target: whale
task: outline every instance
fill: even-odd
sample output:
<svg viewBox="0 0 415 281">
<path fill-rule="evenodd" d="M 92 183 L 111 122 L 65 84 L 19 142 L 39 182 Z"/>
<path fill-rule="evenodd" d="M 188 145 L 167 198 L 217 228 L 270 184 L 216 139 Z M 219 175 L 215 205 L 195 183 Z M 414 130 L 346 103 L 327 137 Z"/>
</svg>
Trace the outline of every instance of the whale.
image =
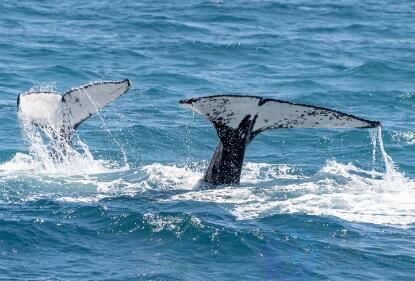
<svg viewBox="0 0 415 281">
<path fill-rule="evenodd" d="M 258 134 L 270 129 L 303 128 L 332 128 L 336 129 L 369 128 L 374 128 L 381 126 L 381 122 L 368 120 L 332 109 L 311 105 L 294 103 L 275 99 L 256 96 L 228 95 L 214 95 L 180 100 L 179 104 L 203 116 L 212 123 L 216 131 L 219 141 L 203 178 L 203 182 L 208 184 L 207 188 L 213 188 L 219 185 L 239 185 L 246 148 Z"/>
<path fill-rule="evenodd" d="M 53 133 L 53 138 L 70 144 L 73 134 L 82 123 L 95 114 L 110 102 L 118 98 L 127 92 L 132 85 L 129 79 L 114 81 L 102 81 L 89 83 L 69 90 L 63 94 L 57 92 L 37 91 L 26 92 L 18 95 L 17 102 L 17 109 L 18 115 L 21 121 L 27 123 L 43 128 L 50 129 Z"/>
</svg>

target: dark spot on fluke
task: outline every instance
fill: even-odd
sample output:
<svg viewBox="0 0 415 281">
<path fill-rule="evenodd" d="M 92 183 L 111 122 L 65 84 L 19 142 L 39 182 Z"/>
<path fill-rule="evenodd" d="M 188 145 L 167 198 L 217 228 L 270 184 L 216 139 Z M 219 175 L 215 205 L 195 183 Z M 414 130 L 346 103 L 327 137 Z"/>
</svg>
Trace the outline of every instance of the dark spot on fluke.
<svg viewBox="0 0 415 281">
<path fill-rule="evenodd" d="M 267 102 L 267 99 L 260 98 L 258 102 L 258 106 L 261 106 Z"/>
</svg>

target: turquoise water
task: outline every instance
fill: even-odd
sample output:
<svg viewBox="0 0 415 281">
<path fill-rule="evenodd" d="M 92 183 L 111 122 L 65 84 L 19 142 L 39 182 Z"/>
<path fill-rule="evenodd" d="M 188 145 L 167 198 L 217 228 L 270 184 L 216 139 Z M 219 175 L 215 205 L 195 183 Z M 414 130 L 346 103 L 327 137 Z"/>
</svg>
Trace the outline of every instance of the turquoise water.
<svg viewBox="0 0 415 281">
<path fill-rule="evenodd" d="M 415 36 L 414 3 L 408 1 L 338 1 L 219 1 L 53 1 L 1 1 L 0 7 L 0 280 L 413 280 L 415 273 L 415 113 Z M 276 130 L 260 134 L 248 148 L 241 186 L 202 190 L 195 188 L 217 143 L 216 135 L 209 122 L 178 105 L 178 99 L 224 93 L 252 94 L 327 107 L 383 122 L 382 139 L 375 130 Z M 18 121 L 16 110 L 16 95 L 32 88 L 53 89 L 62 92 L 91 80 L 132 79 L 133 89 L 80 126 L 76 142 L 77 157 L 58 166 L 39 154 L 44 145 L 29 137 Z M 382 152 L 381 139 L 396 167 L 386 167 L 391 163 Z"/>
</svg>

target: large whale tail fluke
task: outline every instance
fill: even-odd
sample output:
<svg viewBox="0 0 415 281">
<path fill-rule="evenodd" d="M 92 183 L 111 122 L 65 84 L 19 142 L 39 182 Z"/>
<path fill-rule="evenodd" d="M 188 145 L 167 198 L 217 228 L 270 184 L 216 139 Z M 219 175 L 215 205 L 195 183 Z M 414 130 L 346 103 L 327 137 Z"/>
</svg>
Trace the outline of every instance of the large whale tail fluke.
<svg viewBox="0 0 415 281">
<path fill-rule="evenodd" d="M 230 184 L 239 184 L 242 166 L 246 147 L 256 135 L 268 129 L 291 128 L 374 128 L 380 126 L 380 122 L 366 120 L 352 115 L 329 109 L 310 105 L 296 104 L 284 101 L 253 96 L 221 95 L 187 99 L 179 101 L 180 104 L 200 114 L 213 123 L 220 141 L 214 153 L 204 177 L 205 181 L 213 185 Z"/>
<path fill-rule="evenodd" d="M 101 109 L 110 102 L 127 92 L 131 85 L 129 79 L 117 81 L 106 81 L 90 83 L 70 90 L 62 95 L 55 92 L 29 92 L 19 95 L 17 101 L 17 108 L 20 119 L 22 120 L 41 127 L 52 128 L 59 133 L 59 137 L 63 137 L 69 140 L 71 135 L 79 126 L 82 122 L 86 120 Z"/>
</svg>

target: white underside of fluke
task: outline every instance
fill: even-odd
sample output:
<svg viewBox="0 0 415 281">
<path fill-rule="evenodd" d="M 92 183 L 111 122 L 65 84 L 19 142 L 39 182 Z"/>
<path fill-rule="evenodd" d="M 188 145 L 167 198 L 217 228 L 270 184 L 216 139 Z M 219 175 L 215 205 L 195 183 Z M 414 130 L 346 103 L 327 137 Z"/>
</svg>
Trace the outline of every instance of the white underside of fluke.
<svg viewBox="0 0 415 281">
<path fill-rule="evenodd" d="M 245 96 L 224 95 L 220 96 L 213 96 L 184 100 L 179 103 L 204 116 L 212 122 L 226 125 L 229 127 L 236 129 L 244 118 L 249 114 L 252 119 L 257 116 L 252 132 L 262 131 L 274 128 L 366 128 L 379 126 L 379 123 L 363 119 L 347 114 L 333 110 L 309 105 L 295 104 L 289 102 L 252 96 Z"/>
<path fill-rule="evenodd" d="M 23 121 L 27 121 L 40 126 L 64 127 L 69 128 L 76 128 L 85 120 L 97 112 L 110 102 L 114 100 L 126 92 L 129 88 L 131 84 L 128 79 L 123 81 L 108 81 L 91 83 L 71 90 L 62 95 L 58 93 L 31 92 L 19 95 L 18 104 L 18 110 L 19 116 Z"/>
</svg>

